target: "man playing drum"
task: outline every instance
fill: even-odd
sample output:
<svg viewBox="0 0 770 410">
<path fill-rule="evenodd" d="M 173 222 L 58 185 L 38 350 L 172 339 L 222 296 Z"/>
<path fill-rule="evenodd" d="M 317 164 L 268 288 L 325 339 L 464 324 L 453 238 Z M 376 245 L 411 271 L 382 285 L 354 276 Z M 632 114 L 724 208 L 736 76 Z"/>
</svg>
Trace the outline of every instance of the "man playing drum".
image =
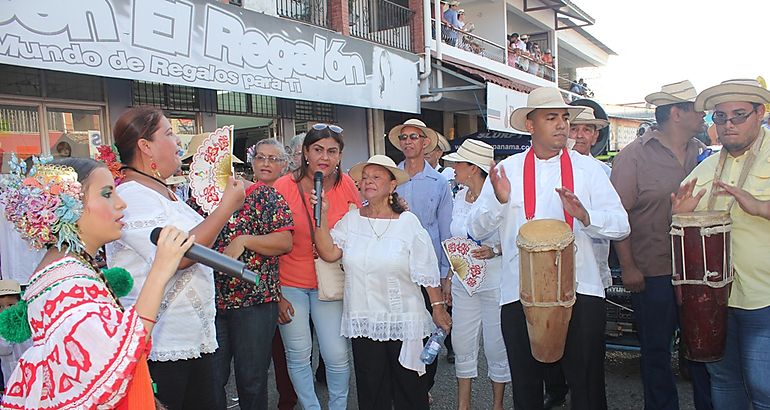
<svg viewBox="0 0 770 410">
<path fill-rule="evenodd" d="M 767 250 L 770 243 L 770 132 L 761 126 L 766 104 L 770 102 L 770 91 L 763 88 L 754 80 L 729 80 L 700 92 L 695 102 L 695 110 L 713 110 L 713 119 L 723 151 L 707 159 L 692 171 L 672 199 L 673 214 L 710 209 L 729 211 L 732 219 L 731 246 L 735 276 L 728 304 L 727 340 L 723 359 L 707 364 L 711 380 L 711 395 L 715 409 L 748 409 L 752 404 L 754 409 L 770 409 L 770 267 L 767 256 Z"/>
<path fill-rule="evenodd" d="M 517 130 L 532 134 L 532 147 L 525 152 L 511 156 L 493 167 L 470 216 L 469 233 L 474 239 L 483 239 L 499 230 L 503 249 L 503 278 L 501 282 L 501 325 L 512 377 L 514 407 L 525 409 L 543 409 L 543 370 L 546 365 L 533 358 L 523 306 L 520 300 L 520 259 L 516 240 L 520 227 L 530 219 L 553 219 L 571 223 L 577 250 L 574 259 L 577 294 L 568 327 L 562 364 L 571 392 L 572 409 L 606 409 L 604 378 L 604 340 L 605 324 L 604 289 L 593 251 L 592 238 L 621 239 L 629 233 L 627 215 L 605 173 L 595 160 L 565 149 L 569 132 L 569 123 L 583 108 L 567 106 L 557 88 L 544 87 L 533 90 L 529 96 L 527 106 L 515 110 L 511 116 L 511 123 Z"/>
<path fill-rule="evenodd" d="M 628 238 L 614 243 L 622 271 L 623 286 L 631 292 L 635 318 L 641 349 L 641 363 L 645 409 L 664 410 L 679 409 L 679 402 L 675 379 L 671 366 L 671 345 L 679 321 L 674 289 L 671 282 L 672 270 L 671 242 L 669 236 L 671 221 L 671 207 L 670 194 L 675 192 L 687 174 L 695 168 L 698 158 L 705 146 L 693 137 L 704 129 L 704 113 L 693 108 L 697 93 L 689 80 L 662 86 L 661 91 L 646 95 L 645 100 L 656 107 L 655 112 L 658 129 L 648 131 L 622 149 L 614 159 L 611 179 L 629 216 L 631 233 Z M 710 409 L 708 378 L 704 365 L 691 363 L 690 367 L 696 409 L 701 410 Z"/>
</svg>

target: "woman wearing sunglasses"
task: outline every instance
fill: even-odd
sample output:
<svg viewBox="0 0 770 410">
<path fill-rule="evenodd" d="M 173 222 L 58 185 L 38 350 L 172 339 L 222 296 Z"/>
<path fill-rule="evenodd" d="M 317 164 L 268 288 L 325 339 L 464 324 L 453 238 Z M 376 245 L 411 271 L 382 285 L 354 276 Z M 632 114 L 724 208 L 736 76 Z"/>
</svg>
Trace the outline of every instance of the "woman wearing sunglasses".
<svg viewBox="0 0 770 410">
<path fill-rule="evenodd" d="M 352 206 L 361 207 L 360 198 L 353 180 L 339 169 L 344 146 L 342 128 L 334 125 L 316 124 L 307 133 L 302 145 L 301 164 L 297 170 L 278 179 L 273 185 L 287 201 L 293 215 L 295 228 L 292 251 L 280 257 L 279 276 L 283 298 L 279 301 L 279 321 L 290 376 L 303 410 L 313 410 L 321 408 L 314 389 L 311 361 L 312 340 L 309 320 L 312 315 L 322 358 L 325 362 L 329 400 L 328 409 L 346 409 L 350 368 L 346 339 L 339 334 L 342 315 L 342 301 L 319 301 L 318 296 L 314 249 L 310 230 L 315 222 L 309 197 L 313 189 L 313 176 L 319 170 L 324 176 L 323 189 L 330 206 L 326 215 L 328 226 L 333 227 Z"/>
</svg>

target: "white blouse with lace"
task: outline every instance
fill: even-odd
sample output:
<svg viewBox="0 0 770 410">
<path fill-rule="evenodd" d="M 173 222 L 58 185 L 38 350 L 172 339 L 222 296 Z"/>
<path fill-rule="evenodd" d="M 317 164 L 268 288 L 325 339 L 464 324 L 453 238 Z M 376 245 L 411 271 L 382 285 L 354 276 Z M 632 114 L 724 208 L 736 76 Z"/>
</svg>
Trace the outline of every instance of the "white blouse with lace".
<svg viewBox="0 0 770 410">
<path fill-rule="evenodd" d="M 152 334 L 152 349 L 148 359 L 156 361 L 167 361 L 197 358 L 204 353 L 213 353 L 217 348 L 215 328 L 215 300 L 214 281 L 212 269 L 198 263 L 188 268 L 178 271 L 167 284 L 158 315 Z M 134 286 L 131 292 L 120 300 L 125 307 L 134 305 L 155 257 L 156 246 L 150 242 L 150 232 L 156 227 L 172 225 L 187 232 L 203 221 L 202 217 L 182 201 L 171 201 L 152 190 L 132 180 L 118 186 L 116 191 L 127 204 L 124 214 L 125 225 L 120 239 L 107 245 L 107 262 L 110 267 L 123 267 L 134 277 Z"/>
<path fill-rule="evenodd" d="M 429 236 L 415 215 L 409 212 L 401 213 L 398 219 L 373 219 L 360 216 L 359 209 L 347 213 L 330 232 L 334 242 L 343 252 L 342 260 L 345 271 L 345 283 L 341 334 L 347 338 L 364 337 L 379 341 L 396 340 L 415 340 L 419 341 L 430 334 L 435 327 L 431 316 L 426 309 L 420 286 L 439 287 L 440 283 L 437 259 Z"/>
</svg>

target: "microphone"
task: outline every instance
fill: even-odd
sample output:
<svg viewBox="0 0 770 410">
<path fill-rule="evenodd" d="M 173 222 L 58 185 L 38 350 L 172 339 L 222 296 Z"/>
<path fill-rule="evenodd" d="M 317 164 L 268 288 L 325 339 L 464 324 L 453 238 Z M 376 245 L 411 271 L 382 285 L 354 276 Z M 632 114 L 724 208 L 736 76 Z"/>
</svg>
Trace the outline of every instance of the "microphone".
<svg viewBox="0 0 770 410">
<path fill-rule="evenodd" d="M 315 194 L 318 198 L 318 202 L 314 206 L 314 210 L 315 226 L 320 228 L 321 224 L 321 208 L 322 204 L 321 195 L 323 179 L 323 173 L 320 171 L 316 171 L 314 175 L 314 186 Z"/>
<path fill-rule="evenodd" d="M 206 247 L 194 243 L 191 248 L 186 252 L 184 256 L 195 261 L 212 268 L 217 271 L 255 285 L 259 284 L 259 278 L 255 273 L 246 268 L 244 263 Z M 150 234 L 151 243 L 157 246 L 158 240 L 162 227 L 155 227 Z"/>
</svg>

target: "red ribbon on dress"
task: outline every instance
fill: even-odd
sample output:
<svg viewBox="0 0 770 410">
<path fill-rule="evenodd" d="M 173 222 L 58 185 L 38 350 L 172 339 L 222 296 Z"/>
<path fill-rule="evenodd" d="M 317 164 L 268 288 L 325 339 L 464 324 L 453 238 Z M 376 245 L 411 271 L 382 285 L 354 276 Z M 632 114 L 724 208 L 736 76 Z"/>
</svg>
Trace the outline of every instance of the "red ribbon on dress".
<svg viewBox="0 0 770 410">
<path fill-rule="evenodd" d="M 524 163 L 523 185 L 525 216 L 528 221 L 534 219 L 535 215 L 536 204 L 535 159 L 534 151 L 531 147 L 526 155 Z M 564 147 L 560 160 L 560 166 L 562 186 L 574 192 L 574 185 L 573 170 L 568 150 Z M 573 217 L 564 210 L 564 214 L 565 220 L 572 229 L 573 226 Z"/>
</svg>

